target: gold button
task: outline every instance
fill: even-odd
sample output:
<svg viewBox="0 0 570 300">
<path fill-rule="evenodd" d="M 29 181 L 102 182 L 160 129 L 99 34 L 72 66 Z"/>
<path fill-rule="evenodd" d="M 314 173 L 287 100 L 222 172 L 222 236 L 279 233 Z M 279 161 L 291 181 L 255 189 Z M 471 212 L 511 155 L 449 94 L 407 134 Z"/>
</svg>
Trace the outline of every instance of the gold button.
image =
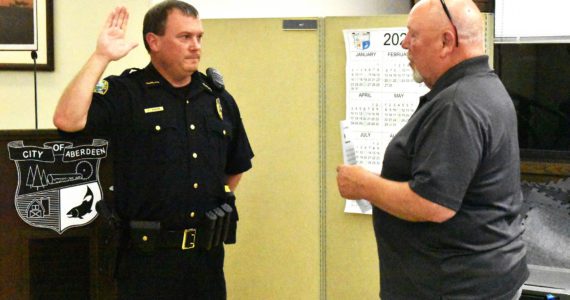
<svg viewBox="0 0 570 300">
<path fill-rule="evenodd" d="M 186 104 L 189 104 L 190 101 L 188 100 L 186 100 Z"/>
<path fill-rule="evenodd" d="M 198 187 L 198 183 L 194 183 L 193 185 L 194 189 L 197 189 Z"/>
<path fill-rule="evenodd" d="M 190 218 L 194 218 L 195 216 L 195 212 L 191 212 L 190 214 Z"/>
<path fill-rule="evenodd" d="M 156 131 L 160 131 L 161 129 L 160 125 L 156 125 L 155 128 Z"/>
<path fill-rule="evenodd" d="M 197 159 L 196 158 L 198 157 L 197 153 L 194 153 L 192 154 L 193 158 Z"/>
<path fill-rule="evenodd" d="M 223 135 L 226 135 L 226 130 L 223 130 Z"/>
<path fill-rule="evenodd" d="M 142 239 L 144 242 L 148 241 L 148 238 L 145 234 L 142 238 Z"/>
<path fill-rule="evenodd" d="M 196 128 L 194 124 L 191 124 L 190 127 L 191 130 L 195 130 L 195 128 Z"/>
</svg>

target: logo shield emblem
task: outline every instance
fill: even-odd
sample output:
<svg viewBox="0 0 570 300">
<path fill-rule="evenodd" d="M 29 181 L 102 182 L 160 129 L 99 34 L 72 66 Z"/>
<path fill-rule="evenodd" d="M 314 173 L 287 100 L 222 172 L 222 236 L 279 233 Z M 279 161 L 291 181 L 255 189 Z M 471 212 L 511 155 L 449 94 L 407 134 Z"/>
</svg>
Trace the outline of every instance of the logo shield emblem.
<svg viewBox="0 0 570 300">
<path fill-rule="evenodd" d="M 101 159 L 106 158 L 108 141 L 94 138 L 91 145 L 74 146 L 71 142 L 63 141 L 45 142 L 42 147 L 24 145 L 23 141 L 13 141 L 8 144 L 9 156 L 16 164 L 18 176 L 18 185 L 15 196 L 15 207 L 20 218 L 31 226 L 51 229 L 61 234 L 66 230 L 73 227 L 83 226 L 92 222 L 97 216 L 95 204 L 102 199 L 103 195 L 99 180 L 99 167 Z"/>
</svg>

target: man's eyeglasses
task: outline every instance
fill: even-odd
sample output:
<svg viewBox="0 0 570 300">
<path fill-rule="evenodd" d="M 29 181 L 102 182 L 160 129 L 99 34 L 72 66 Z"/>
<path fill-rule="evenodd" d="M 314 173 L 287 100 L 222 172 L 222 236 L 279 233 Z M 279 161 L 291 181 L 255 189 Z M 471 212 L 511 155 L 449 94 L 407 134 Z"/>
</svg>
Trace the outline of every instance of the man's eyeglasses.
<svg viewBox="0 0 570 300">
<path fill-rule="evenodd" d="M 441 3 L 443 7 L 444 11 L 451 23 L 453 27 L 456 37 L 456 47 L 460 46 L 459 45 L 459 38 L 458 34 L 457 29 L 452 19 L 451 15 L 447 6 L 445 2 L 445 0 L 440 0 Z"/>
</svg>

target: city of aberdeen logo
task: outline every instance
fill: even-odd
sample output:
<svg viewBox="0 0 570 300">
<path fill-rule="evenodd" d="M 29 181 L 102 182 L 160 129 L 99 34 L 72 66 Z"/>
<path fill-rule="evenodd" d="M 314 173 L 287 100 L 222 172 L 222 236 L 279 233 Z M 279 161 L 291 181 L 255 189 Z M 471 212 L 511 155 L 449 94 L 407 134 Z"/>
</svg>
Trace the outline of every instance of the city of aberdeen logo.
<svg viewBox="0 0 570 300">
<path fill-rule="evenodd" d="M 83 226 L 92 222 L 98 216 L 94 205 L 103 198 L 99 177 L 99 169 L 100 161 L 106 157 L 108 141 L 94 138 L 91 145 L 84 145 L 74 146 L 72 142 L 63 141 L 45 142 L 42 147 L 34 146 L 25 146 L 23 141 L 13 141 L 8 144 L 9 157 L 16 163 L 18 181 L 18 185 L 15 196 L 15 207 L 20 218 L 31 226 L 51 229 L 61 234 L 68 228 Z"/>
</svg>

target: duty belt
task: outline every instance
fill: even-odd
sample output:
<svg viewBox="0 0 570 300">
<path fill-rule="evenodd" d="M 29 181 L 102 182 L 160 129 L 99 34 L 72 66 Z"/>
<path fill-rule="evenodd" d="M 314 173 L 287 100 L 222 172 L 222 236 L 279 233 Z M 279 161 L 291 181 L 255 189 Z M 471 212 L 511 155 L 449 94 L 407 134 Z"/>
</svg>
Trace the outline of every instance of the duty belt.
<svg viewBox="0 0 570 300">
<path fill-rule="evenodd" d="M 177 230 L 167 230 L 163 229 L 160 222 L 150 221 L 129 221 L 129 238 L 131 243 L 135 248 L 145 252 L 150 252 L 154 251 L 158 248 L 178 248 L 182 250 L 189 250 L 198 247 L 208 250 L 212 248 L 228 242 L 230 229 L 231 217 L 233 210 L 228 204 L 223 205 L 205 213 L 201 220 L 197 223 L 196 227 Z"/>
</svg>

